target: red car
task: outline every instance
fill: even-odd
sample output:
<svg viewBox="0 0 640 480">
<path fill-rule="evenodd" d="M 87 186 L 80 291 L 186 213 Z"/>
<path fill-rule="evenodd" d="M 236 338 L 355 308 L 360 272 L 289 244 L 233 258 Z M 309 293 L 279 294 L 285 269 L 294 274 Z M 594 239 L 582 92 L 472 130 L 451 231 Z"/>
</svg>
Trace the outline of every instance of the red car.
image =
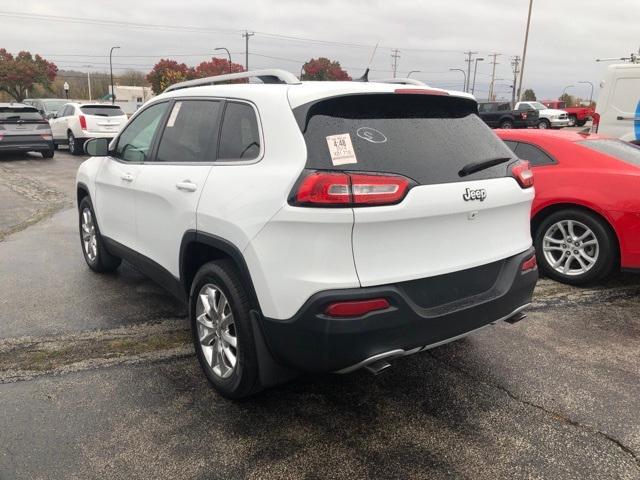
<svg viewBox="0 0 640 480">
<path fill-rule="evenodd" d="M 565 131 L 537 130 L 496 130 L 497 134 L 517 156 L 530 162 L 534 171 L 536 195 L 532 208 L 532 233 L 539 267 L 548 277 L 567 283 L 579 285 L 601 280 L 619 266 L 624 270 L 640 272 L 640 148 L 616 139 Z"/>
</svg>

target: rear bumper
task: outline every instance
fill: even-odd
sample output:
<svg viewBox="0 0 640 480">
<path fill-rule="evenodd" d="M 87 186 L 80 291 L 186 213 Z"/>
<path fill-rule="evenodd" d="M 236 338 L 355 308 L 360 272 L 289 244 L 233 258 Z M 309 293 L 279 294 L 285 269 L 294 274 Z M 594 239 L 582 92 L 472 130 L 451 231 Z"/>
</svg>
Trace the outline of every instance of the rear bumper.
<svg viewBox="0 0 640 480">
<path fill-rule="evenodd" d="M 82 134 L 81 138 L 83 139 L 98 138 L 106 138 L 110 140 L 116 136 L 118 132 L 119 131 L 110 131 L 106 132 L 96 131 L 92 131 L 82 130 Z"/>
<path fill-rule="evenodd" d="M 0 141 L 0 152 L 19 151 L 45 151 L 54 150 L 53 141 L 41 140 L 29 140 L 9 139 L 6 137 Z"/>
<path fill-rule="evenodd" d="M 409 351 L 446 342 L 501 319 L 507 319 L 529 303 L 538 277 L 536 269 L 523 273 L 521 265 L 535 253 L 530 249 L 500 262 L 499 269 L 495 282 L 485 291 L 443 304 L 424 307 L 417 305 L 410 297 L 404 283 L 364 288 L 344 289 L 320 292 L 311 297 L 293 318 L 286 320 L 262 319 L 261 323 L 266 343 L 275 359 L 285 365 L 299 370 L 321 372 L 350 371 L 368 359 L 394 351 Z M 338 301 L 363 299 L 383 297 L 389 300 L 390 308 L 355 318 L 334 318 L 323 314 L 327 304 Z M 478 275 L 487 271 L 481 267 L 439 276 L 428 279 L 431 284 L 456 289 L 457 285 L 449 282 L 460 279 L 460 275 Z M 461 290 L 456 297 L 465 297 Z"/>
</svg>

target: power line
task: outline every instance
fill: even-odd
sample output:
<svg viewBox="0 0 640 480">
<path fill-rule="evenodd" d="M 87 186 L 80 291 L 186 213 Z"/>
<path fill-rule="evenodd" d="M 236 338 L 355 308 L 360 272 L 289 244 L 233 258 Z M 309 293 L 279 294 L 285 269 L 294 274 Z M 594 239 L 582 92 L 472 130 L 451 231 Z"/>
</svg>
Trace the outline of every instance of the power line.
<svg viewBox="0 0 640 480">
<path fill-rule="evenodd" d="M 489 57 L 493 57 L 493 61 L 489 63 L 493 66 L 492 67 L 491 82 L 490 83 L 488 95 L 488 100 L 491 101 L 493 100 L 493 93 L 494 89 L 495 75 L 496 65 L 498 65 L 497 58 L 497 57 L 502 55 L 499 53 L 493 53 L 488 55 Z"/>
</svg>

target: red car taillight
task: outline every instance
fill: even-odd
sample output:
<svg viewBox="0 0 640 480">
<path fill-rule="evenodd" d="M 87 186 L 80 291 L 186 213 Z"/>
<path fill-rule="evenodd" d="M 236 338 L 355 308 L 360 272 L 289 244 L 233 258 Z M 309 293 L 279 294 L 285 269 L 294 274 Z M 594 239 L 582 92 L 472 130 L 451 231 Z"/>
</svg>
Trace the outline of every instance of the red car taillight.
<svg viewBox="0 0 640 480">
<path fill-rule="evenodd" d="M 86 130 L 87 128 L 86 120 L 85 116 L 81 115 L 79 117 L 79 121 L 81 128 L 81 129 Z"/>
<path fill-rule="evenodd" d="M 363 173 L 350 173 L 319 171 L 314 171 L 305 176 L 294 190 L 291 203 L 298 206 L 335 207 L 378 206 L 399 203 L 405 196 L 410 187 L 412 182 L 405 177 L 398 175 Z"/>
<path fill-rule="evenodd" d="M 516 180 L 522 188 L 528 188 L 534 186 L 534 179 L 533 172 L 528 161 L 520 160 L 511 167 L 511 174 Z"/>
<path fill-rule="evenodd" d="M 334 317 L 358 317 L 374 311 L 384 310 L 390 307 L 389 301 L 384 298 L 380 298 L 376 299 L 359 300 L 339 302 L 333 303 L 327 306 L 325 310 L 325 314 Z"/>
</svg>

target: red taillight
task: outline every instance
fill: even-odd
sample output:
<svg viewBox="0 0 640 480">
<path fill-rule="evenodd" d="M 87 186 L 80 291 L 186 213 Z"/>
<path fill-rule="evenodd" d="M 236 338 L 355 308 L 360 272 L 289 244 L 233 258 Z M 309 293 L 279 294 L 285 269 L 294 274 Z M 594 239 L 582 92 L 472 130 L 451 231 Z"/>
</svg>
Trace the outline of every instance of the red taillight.
<svg viewBox="0 0 640 480">
<path fill-rule="evenodd" d="M 600 114 L 594 112 L 592 116 L 592 122 L 591 133 L 597 133 L 598 131 L 600 119 Z"/>
<path fill-rule="evenodd" d="M 348 173 L 317 171 L 309 174 L 302 180 L 293 196 L 293 204 L 300 206 L 375 206 L 396 204 L 402 200 L 411 186 L 410 180 L 402 176 L 396 175 L 382 175 L 367 173 Z"/>
<path fill-rule="evenodd" d="M 521 272 L 524 273 L 533 270 L 537 268 L 537 262 L 535 254 L 532 257 L 524 261 L 521 268 Z"/>
<path fill-rule="evenodd" d="M 79 120 L 81 128 L 81 129 L 86 130 L 87 128 L 86 120 L 85 116 L 81 115 L 79 116 Z"/>
<path fill-rule="evenodd" d="M 338 302 L 330 304 L 325 310 L 325 314 L 334 317 L 358 317 L 375 311 L 388 309 L 390 305 L 387 299 L 381 298 L 375 299 L 361 300 Z"/>
<path fill-rule="evenodd" d="M 534 186 L 534 179 L 533 172 L 528 161 L 521 160 L 514 164 L 511 168 L 511 175 L 515 178 L 522 188 L 528 188 Z"/>
</svg>

